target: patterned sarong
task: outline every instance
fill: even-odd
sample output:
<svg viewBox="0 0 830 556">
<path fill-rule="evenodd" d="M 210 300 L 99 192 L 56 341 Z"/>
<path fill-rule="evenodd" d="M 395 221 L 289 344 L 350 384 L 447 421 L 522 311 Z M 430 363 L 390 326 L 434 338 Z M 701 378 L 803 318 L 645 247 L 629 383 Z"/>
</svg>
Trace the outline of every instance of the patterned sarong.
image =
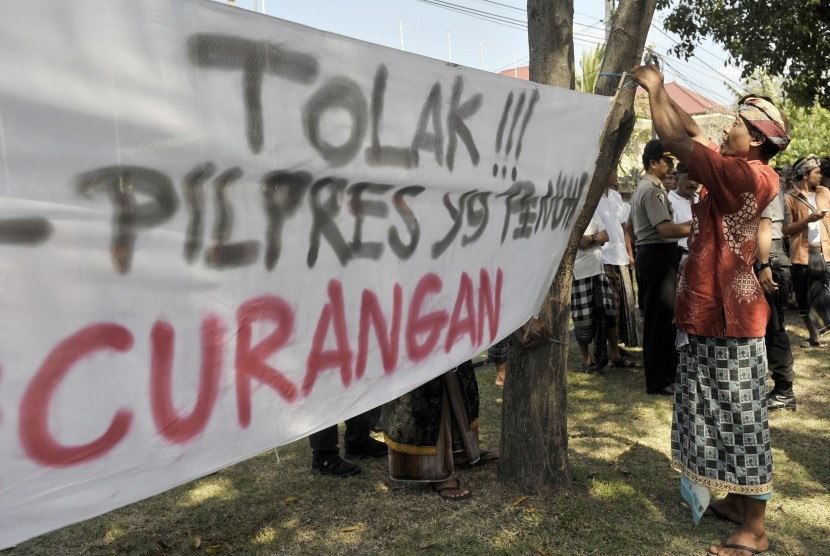
<svg viewBox="0 0 830 556">
<path fill-rule="evenodd" d="M 478 428 L 479 393 L 474 369 L 470 360 L 455 369 L 438 377 L 384 405 L 381 424 L 389 451 L 389 469 L 391 479 L 406 481 L 434 482 L 448 480 L 454 473 L 454 460 L 464 460 L 473 464 L 479 459 Z"/>
<path fill-rule="evenodd" d="M 604 271 L 611 286 L 617 308 L 617 327 L 619 340 L 628 347 L 640 347 L 640 342 L 637 324 L 638 314 L 636 308 L 636 303 L 630 265 L 603 265 Z"/>
<path fill-rule="evenodd" d="M 690 335 L 689 342 L 680 353 L 677 377 L 671 440 L 673 464 L 691 480 L 710 488 L 743 495 L 763 495 L 771 492 L 773 465 L 767 416 L 766 355 L 764 338 L 715 338 Z"/>
<path fill-rule="evenodd" d="M 591 327 L 595 313 L 594 309 L 601 307 L 605 315 L 615 321 L 616 316 L 616 307 L 610 284 L 606 275 L 602 273 L 591 277 L 579 280 L 573 280 L 571 292 L 571 316 L 575 328 Z"/>
</svg>

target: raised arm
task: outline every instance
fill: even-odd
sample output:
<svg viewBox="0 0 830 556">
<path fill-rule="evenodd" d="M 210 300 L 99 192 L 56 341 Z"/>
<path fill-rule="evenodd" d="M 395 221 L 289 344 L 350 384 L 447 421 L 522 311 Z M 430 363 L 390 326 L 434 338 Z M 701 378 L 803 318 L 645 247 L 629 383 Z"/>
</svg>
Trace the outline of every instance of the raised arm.
<svg viewBox="0 0 830 556">
<path fill-rule="evenodd" d="M 684 110 L 672 99 L 670 99 L 673 108 L 683 124 L 687 134 L 691 139 L 707 147 L 711 142 L 701 131 L 698 125 L 690 115 Z"/>
<path fill-rule="evenodd" d="M 663 142 L 666 148 L 682 162 L 688 166 L 691 160 L 694 142 L 687 131 L 686 124 L 676 110 L 664 86 L 662 74 L 655 65 L 637 66 L 632 72 L 632 78 L 649 93 L 650 110 L 656 133 Z"/>
</svg>

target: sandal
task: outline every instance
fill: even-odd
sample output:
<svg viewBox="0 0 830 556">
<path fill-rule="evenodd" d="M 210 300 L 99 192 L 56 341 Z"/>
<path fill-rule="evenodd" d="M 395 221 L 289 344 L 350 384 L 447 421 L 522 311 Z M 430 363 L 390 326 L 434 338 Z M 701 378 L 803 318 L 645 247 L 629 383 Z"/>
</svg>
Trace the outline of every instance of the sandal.
<svg viewBox="0 0 830 556">
<path fill-rule="evenodd" d="M 810 338 L 806 341 L 801 342 L 800 345 L 801 348 L 806 348 L 817 347 L 822 345 L 821 341 Z"/>
<path fill-rule="evenodd" d="M 619 359 L 615 360 L 611 360 L 610 363 L 613 367 L 622 368 L 633 368 L 637 366 L 636 362 L 632 359 L 625 355 L 621 355 Z"/>
<path fill-rule="evenodd" d="M 462 487 L 459 478 L 452 477 L 445 482 L 453 481 L 451 483 L 442 487 L 437 486 L 443 483 L 432 483 L 431 488 L 443 499 L 453 501 L 457 501 L 466 499 L 472 496 L 472 491 Z"/>
<path fill-rule="evenodd" d="M 592 362 L 589 362 L 591 363 L 583 364 L 581 371 L 587 374 L 593 374 L 598 372 L 598 368 L 596 364 L 596 363 Z"/>
<path fill-rule="evenodd" d="M 729 543 L 724 541 L 718 548 L 730 548 L 742 550 L 748 552 L 753 556 L 762 554 L 766 552 L 771 549 L 771 547 L 765 550 L 762 550 L 744 545 L 739 544 Z M 711 552 L 711 550 L 707 549 L 707 556 L 717 556 L 720 554 L 720 550 L 718 553 Z"/>
<path fill-rule="evenodd" d="M 497 462 L 500 458 L 499 453 L 491 450 L 482 450 L 479 455 L 479 459 L 475 463 L 470 463 L 466 461 L 454 464 L 460 469 L 469 469 L 481 467 L 487 464 Z"/>
</svg>

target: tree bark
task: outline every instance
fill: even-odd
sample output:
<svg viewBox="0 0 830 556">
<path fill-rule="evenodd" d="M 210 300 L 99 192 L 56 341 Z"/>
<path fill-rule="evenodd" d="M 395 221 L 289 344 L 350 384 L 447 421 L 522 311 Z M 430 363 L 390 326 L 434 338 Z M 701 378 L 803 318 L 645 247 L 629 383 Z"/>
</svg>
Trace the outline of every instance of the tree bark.
<svg viewBox="0 0 830 556">
<path fill-rule="evenodd" d="M 567 450 L 567 345 L 550 344 L 531 350 L 511 349 L 504 391 L 503 419 L 499 479 L 531 492 L 542 492 L 567 486 L 570 480 L 570 466 Z M 549 323 L 555 339 L 568 342 L 568 323 L 573 262 L 578 242 L 596 208 L 604 185 L 617 163 L 634 125 L 634 87 L 627 87 L 616 94 L 619 78 L 601 77 L 597 83 L 597 94 L 615 95 L 599 141 L 600 147 L 595 170 L 584 205 L 572 231 L 567 248 L 540 312 L 540 318 Z M 574 89 L 573 33 L 573 0 L 528 0 L 528 37 L 530 52 L 530 77 L 532 81 Z M 611 72 L 626 72 L 639 62 L 657 0 L 621 0 L 613 23 L 602 69 Z"/>
<path fill-rule="evenodd" d="M 529 80 L 535 82 L 570 89 L 575 89 L 574 53 L 572 27 L 574 15 L 573 0 L 528 0 L 527 7 L 529 55 Z"/>
</svg>

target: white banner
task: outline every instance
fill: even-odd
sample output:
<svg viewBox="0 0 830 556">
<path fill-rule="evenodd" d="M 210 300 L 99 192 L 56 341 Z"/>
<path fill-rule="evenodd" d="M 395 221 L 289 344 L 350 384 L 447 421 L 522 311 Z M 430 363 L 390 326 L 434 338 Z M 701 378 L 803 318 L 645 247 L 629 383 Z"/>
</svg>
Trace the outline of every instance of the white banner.
<svg viewBox="0 0 830 556">
<path fill-rule="evenodd" d="M 0 532 L 2 547 L 133 502 L 291 441 L 386 402 L 472 357 L 519 326 L 535 311 L 557 267 L 592 173 L 609 99 L 536 85 L 364 43 L 215 3 L 197 0 L 111 0 L 104 2 L 5 1 L 0 9 Z"/>
</svg>

